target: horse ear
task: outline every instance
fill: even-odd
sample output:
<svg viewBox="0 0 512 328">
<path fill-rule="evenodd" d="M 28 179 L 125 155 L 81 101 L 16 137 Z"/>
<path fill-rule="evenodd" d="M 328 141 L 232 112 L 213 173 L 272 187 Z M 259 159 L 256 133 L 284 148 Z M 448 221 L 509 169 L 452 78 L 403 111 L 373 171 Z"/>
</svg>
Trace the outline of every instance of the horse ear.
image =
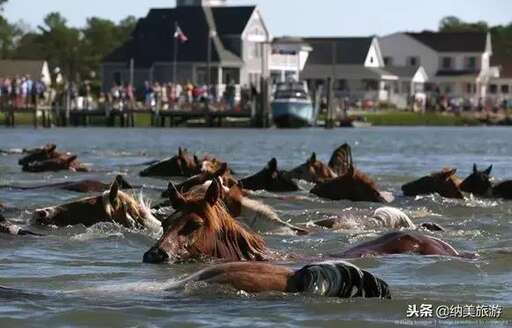
<svg viewBox="0 0 512 328">
<path fill-rule="evenodd" d="M 217 178 L 216 178 L 212 180 L 212 182 L 205 195 L 205 199 L 211 206 L 215 205 L 218 200 L 220 196 L 220 184 Z"/>
<path fill-rule="evenodd" d="M 109 191 L 109 200 L 112 205 L 115 206 L 116 204 L 117 199 L 119 190 L 119 185 L 117 179 L 116 178 L 112 184 Z"/>
<path fill-rule="evenodd" d="M 227 163 L 222 163 L 219 169 L 214 173 L 214 177 L 220 177 L 224 175 L 227 171 L 228 170 L 228 166 Z"/>
<path fill-rule="evenodd" d="M 172 182 L 169 182 L 167 190 L 168 195 L 171 202 L 172 207 L 176 209 L 182 208 L 185 205 L 186 201 L 182 194 L 178 191 Z"/>
<path fill-rule="evenodd" d="M 47 150 L 48 153 L 51 153 L 55 151 L 57 146 L 54 144 L 49 144 Z"/>
<path fill-rule="evenodd" d="M 71 163 L 77 159 L 77 155 L 74 155 L 72 156 L 67 159 L 67 163 Z"/>
<path fill-rule="evenodd" d="M 197 156 L 197 155 L 194 154 L 194 158 L 193 156 L 195 164 L 199 166 L 201 165 L 201 162 Z"/>
<path fill-rule="evenodd" d="M 492 171 L 493 167 L 493 165 L 491 165 L 488 169 L 484 171 L 485 174 L 490 175 Z"/>
<path fill-rule="evenodd" d="M 178 150 L 178 156 L 181 157 L 183 156 L 183 150 L 180 146 Z"/>
<path fill-rule="evenodd" d="M 457 170 L 456 168 L 453 169 L 444 171 L 443 173 L 443 177 L 446 179 L 447 179 L 452 176 L 456 174 Z"/>
<path fill-rule="evenodd" d="M 313 152 L 311 158 L 309 160 L 310 163 L 315 163 L 317 161 L 316 154 L 317 153 Z"/>
<path fill-rule="evenodd" d="M 476 162 L 473 166 L 473 173 L 478 173 L 478 170 Z"/>
<path fill-rule="evenodd" d="M 268 166 L 269 170 L 273 171 L 277 171 L 277 168 L 278 164 L 276 159 L 274 158 L 272 158 L 268 164 Z"/>
</svg>

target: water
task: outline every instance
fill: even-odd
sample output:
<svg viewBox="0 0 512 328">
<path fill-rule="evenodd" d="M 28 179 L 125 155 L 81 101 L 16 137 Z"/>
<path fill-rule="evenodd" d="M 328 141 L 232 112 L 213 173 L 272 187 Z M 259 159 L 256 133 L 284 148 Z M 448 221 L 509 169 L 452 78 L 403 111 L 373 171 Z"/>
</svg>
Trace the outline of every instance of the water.
<svg viewBox="0 0 512 328">
<path fill-rule="evenodd" d="M 397 198 L 393 205 L 403 209 L 417 222 L 434 221 L 449 229 L 437 235 L 463 251 L 478 251 L 482 256 L 475 260 L 404 255 L 353 260 L 355 264 L 380 276 L 390 284 L 394 300 L 342 300 L 278 294 L 253 295 L 211 286 L 192 286 L 181 292 L 165 292 L 173 283 L 205 266 L 200 264 L 164 265 L 147 265 L 142 263 L 142 255 L 155 241 L 153 236 L 107 224 L 86 228 L 78 226 L 55 230 L 36 227 L 30 227 L 49 236 L 42 238 L 0 236 L 0 285 L 20 289 L 23 293 L 0 292 L 1 327 L 52 326 L 157 327 L 230 326 L 393 327 L 400 320 L 404 320 L 408 304 L 498 304 L 504 307 L 506 319 L 492 325 L 498 327 L 510 326 L 512 315 L 512 218 L 512 202 L 471 198 L 464 200 L 445 200 L 437 196 L 406 198 L 400 196 L 400 184 L 446 166 L 458 167 L 460 176 L 468 175 L 474 162 L 484 165 L 494 164 L 494 176 L 512 178 L 512 130 L 498 128 L 376 128 L 372 129 L 327 131 L 314 129 L 297 131 L 255 130 L 150 129 L 144 130 L 96 129 L 12 130 L 0 129 L 0 148 L 34 147 L 50 142 L 57 143 L 61 149 L 77 153 L 82 161 L 92 164 L 97 173 L 77 174 L 73 173 L 21 174 L 17 156 L 0 156 L 0 184 L 37 184 L 57 180 L 91 178 L 108 181 L 118 172 L 128 172 L 131 183 L 165 187 L 165 180 L 138 178 L 139 163 L 170 156 L 180 145 L 201 153 L 209 152 L 228 162 L 240 176 L 260 170 L 271 157 L 277 157 L 281 168 L 290 168 L 301 163 L 315 151 L 321 159 L 327 161 L 333 149 L 347 141 L 353 146 L 353 155 L 357 166 L 376 179 L 383 190 L 393 192 Z M 296 254 L 315 255 L 341 251 L 351 245 L 379 235 L 381 231 L 320 231 L 303 237 L 267 235 L 265 239 L 271 248 Z M 298 194 L 308 197 L 300 201 L 281 201 L 264 194 L 266 202 L 273 206 L 283 218 L 302 223 L 335 215 L 358 216 L 371 214 L 377 204 L 322 201 L 304 191 Z M 25 225 L 33 208 L 61 203 L 78 196 L 69 192 L 44 190 L 21 192 L 0 190 L 0 199 L 3 203 L 23 210 L 13 221 Z M 442 325 L 470 327 L 469 321 L 440 324 Z M 148 190 L 145 194 L 156 201 L 159 194 Z M 432 327 L 432 321 L 417 322 Z M 306 263 L 287 264 L 297 268 Z"/>
</svg>

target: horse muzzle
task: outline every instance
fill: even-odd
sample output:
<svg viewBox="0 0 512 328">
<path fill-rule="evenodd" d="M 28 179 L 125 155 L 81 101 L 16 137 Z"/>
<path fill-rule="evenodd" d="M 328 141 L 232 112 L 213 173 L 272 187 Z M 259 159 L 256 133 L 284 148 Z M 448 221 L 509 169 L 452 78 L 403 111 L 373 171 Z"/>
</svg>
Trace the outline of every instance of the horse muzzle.
<svg viewBox="0 0 512 328">
<path fill-rule="evenodd" d="M 153 248 L 146 252 L 143 257 L 143 262 L 146 263 L 157 264 L 166 262 L 169 258 L 169 257 L 166 252 L 157 247 L 153 247 Z"/>
</svg>

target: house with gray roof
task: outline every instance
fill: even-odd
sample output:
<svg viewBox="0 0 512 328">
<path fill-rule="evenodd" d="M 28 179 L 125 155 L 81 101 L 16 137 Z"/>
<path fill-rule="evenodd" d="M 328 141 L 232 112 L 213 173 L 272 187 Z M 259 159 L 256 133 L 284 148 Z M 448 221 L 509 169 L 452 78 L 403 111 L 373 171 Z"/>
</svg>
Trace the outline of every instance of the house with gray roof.
<svg viewBox="0 0 512 328">
<path fill-rule="evenodd" d="M 428 77 L 427 92 L 431 94 L 433 93 L 450 98 L 464 99 L 475 105 L 488 95 L 489 82 L 496 72 L 490 67 L 490 61 L 492 54 L 492 44 L 490 34 L 477 32 L 435 32 L 425 31 L 420 33 L 400 32 L 385 36 L 379 39 L 384 60 L 388 66 L 413 67 L 423 66 Z"/>
<path fill-rule="evenodd" d="M 269 42 L 272 38 L 260 12 L 256 6 L 226 6 L 226 0 L 178 0 L 176 8 L 161 8 L 151 9 L 146 17 L 139 20 L 129 40 L 119 48 L 104 58 L 102 65 L 102 75 L 103 87 L 106 91 L 115 83 L 129 82 L 132 76 L 136 88 L 142 88 L 144 81 L 171 82 L 175 80 L 181 83 L 191 82 L 198 85 L 210 83 L 217 86 L 221 95 L 227 83 L 233 83 L 238 86 L 258 84 L 262 74 L 268 73 L 268 66 L 264 55 L 270 52 Z M 174 36 L 177 25 L 186 36 L 187 42 L 176 42 Z"/>
<path fill-rule="evenodd" d="M 337 97 L 347 97 L 354 100 L 390 101 L 393 90 L 392 86 L 394 82 L 398 80 L 397 76 L 385 70 L 378 39 L 374 37 L 333 37 L 329 38 L 303 38 L 312 49 L 300 78 L 307 80 L 313 88 L 323 85 L 329 77 L 334 83 L 334 91 Z"/>
<path fill-rule="evenodd" d="M 0 60 L 0 78 L 4 77 L 14 78 L 16 77 L 29 76 L 33 79 L 39 79 L 44 82 L 48 87 L 52 82 L 48 63 L 44 60 Z"/>
</svg>

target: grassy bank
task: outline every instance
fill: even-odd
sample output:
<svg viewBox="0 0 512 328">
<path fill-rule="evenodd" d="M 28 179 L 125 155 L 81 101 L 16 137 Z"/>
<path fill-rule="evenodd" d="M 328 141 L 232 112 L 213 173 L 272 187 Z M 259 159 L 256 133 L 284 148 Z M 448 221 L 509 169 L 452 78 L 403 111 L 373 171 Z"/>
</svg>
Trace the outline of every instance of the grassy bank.
<svg viewBox="0 0 512 328">
<path fill-rule="evenodd" d="M 395 111 L 382 111 L 380 112 L 370 112 L 361 114 L 367 121 L 375 126 L 472 126 L 481 125 L 481 122 L 475 118 L 464 116 L 456 116 L 451 114 L 429 113 L 419 113 Z"/>
</svg>

